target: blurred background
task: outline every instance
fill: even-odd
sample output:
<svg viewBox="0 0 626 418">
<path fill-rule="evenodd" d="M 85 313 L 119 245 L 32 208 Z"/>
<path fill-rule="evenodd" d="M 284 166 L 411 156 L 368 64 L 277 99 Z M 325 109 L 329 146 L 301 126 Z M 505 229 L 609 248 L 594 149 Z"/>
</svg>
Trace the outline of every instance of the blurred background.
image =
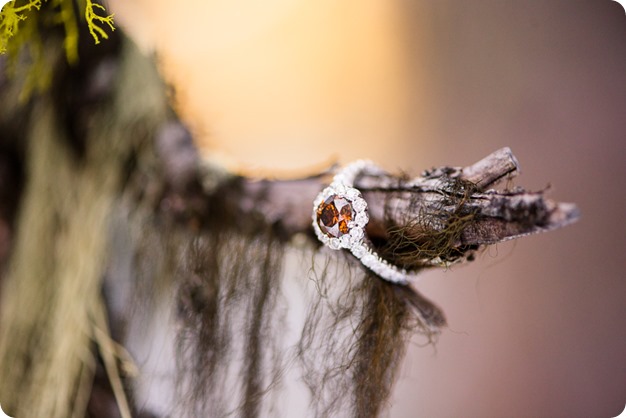
<svg viewBox="0 0 626 418">
<path fill-rule="evenodd" d="M 450 325 L 434 347 L 412 342 L 392 399 L 390 417 L 616 417 L 624 408 L 626 400 L 626 192 L 626 15 L 616 1 L 526 0 L 427 1 L 385 0 L 276 0 L 263 2 L 210 0 L 189 0 L 183 4 L 161 0 L 110 0 L 117 24 L 127 30 L 146 51 L 156 51 L 164 74 L 175 89 L 176 106 L 193 130 L 204 153 L 238 170 L 276 176 L 313 172 L 331 161 L 348 162 L 356 158 L 371 158 L 390 170 L 402 169 L 414 174 L 435 165 L 467 165 L 504 146 L 511 146 L 523 170 L 515 184 L 537 190 L 549 186 L 552 199 L 576 202 L 583 213 L 580 222 L 565 229 L 489 248 L 473 264 L 427 273 L 415 287 L 444 308 Z"/>
</svg>

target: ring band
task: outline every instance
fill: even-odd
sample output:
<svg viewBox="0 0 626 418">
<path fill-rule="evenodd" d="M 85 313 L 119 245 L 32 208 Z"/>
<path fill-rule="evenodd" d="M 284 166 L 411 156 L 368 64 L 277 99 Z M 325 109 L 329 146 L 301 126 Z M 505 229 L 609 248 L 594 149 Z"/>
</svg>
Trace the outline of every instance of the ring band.
<svg viewBox="0 0 626 418">
<path fill-rule="evenodd" d="M 395 283 L 405 285 L 415 276 L 383 259 L 374 251 L 370 242 L 365 233 L 365 227 L 369 221 L 368 206 L 360 191 L 354 187 L 354 182 L 357 176 L 364 173 L 373 174 L 380 174 L 384 171 L 370 161 L 364 160 L 358 160 L 348 165 L 334 176 L 332 183 L 318 194 L 313 204 L 313 226 L 318 239 L 333 250 L 347 249 L 367 268 L 385 280 Z"/>
</svg>

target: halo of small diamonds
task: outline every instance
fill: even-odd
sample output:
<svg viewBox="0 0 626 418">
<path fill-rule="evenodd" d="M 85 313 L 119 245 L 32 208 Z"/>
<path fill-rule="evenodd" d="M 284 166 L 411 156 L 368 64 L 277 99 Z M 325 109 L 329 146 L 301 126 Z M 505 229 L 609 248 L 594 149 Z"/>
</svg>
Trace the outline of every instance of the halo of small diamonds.
<svg viewBox="0 0 626 418">
<path fill-rule="evenodd" d="M 313 223 L 316 234 L 319 240 L 334 249 L 344 248 L 349 249 L 361 243 L 364 237 L 364 228 L 369 219 L 367 212 L 367 204 L 357 189 L 347 186 L 339 188 L 332 184 L 320 193 L 314 203 L 313 218 Z"/>
<path fill-rule="evenodd" d="M 378 172 L 382 170 L 371 162 L 363 160 L 359 160 L 347 166 L 336 175 L 330 185 L 320 192 L 314 201 L 312 218 L 314 230 L 319 240 L 324 244 L 334 250 L 347 249 L 367 268 L 385 280 L 400 284 L 408 284 L 411 274 L 381 258 L 372 248 L 367 238 L 365 228 L 369 221 L 368 207 L 359 190 L 353 187 L 356 176 L 365 171 Z"/>
</svg>

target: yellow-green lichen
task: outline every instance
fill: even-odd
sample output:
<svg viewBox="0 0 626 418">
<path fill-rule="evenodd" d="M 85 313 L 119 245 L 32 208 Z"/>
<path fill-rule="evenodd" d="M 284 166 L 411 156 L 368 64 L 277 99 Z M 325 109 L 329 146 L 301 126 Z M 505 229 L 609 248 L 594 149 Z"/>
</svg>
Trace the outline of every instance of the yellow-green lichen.
<svg viewBox="0 0 626 418">
<path fill-rule="evenodd" d="M 106 25 L 111 31 L 115 30 L 113 19 L 113 14 L 108 15 L 104 7 L 92 0 L 14 0 L 5 4 L 0 13 L 0 54 L 6 54 L 8 58 L 5 70 L 9 76 L 15 76 L 18 71 L 22 74 L 23 80 L 21 99 L 26 100 L 34 91 L 43 91 L 49 86 L 51 78 L 50 67 L 45 58 L 44 43 L 41 38 L 40 30 L 44 27 L 51 26 L 62 26 L 64 31 L 63 47 L 67 62 L 72 65 L 78 63 L 79 19 L 83 18 L 95 43 L 99 44 L 101 39 L 108 39 Z M 76 10 L 83 10 L 85 15 L 77 16 Z M 41 9 L 45 5 L 45 10 Z"/>
<path fill-rule="evenodd" d="M 106 16 L 100 16 L 95 12 L 94 8 L 100 9 L 102 11 L 107 11 L 101 4 L 94 3 L 90 0 L 86 0 L 85 13 L 85 17 L 88 24 L 89 30 L 96 44 L 100 44 L 100 37 L 108 40 L 108 35 L 105 30 L 100 27 L 97 23 L 102 25 L 107 24 L 112 31 L 116 30 L 113 24 L 113 14 Z"/>
<path fill-rule="evenodd" d="M 25 4 L 18 6 L 16 0 L 14 0 L 5 5 L 0 12 L 0 53 L 6 53 L 8 48 L 9 41 L 18 33 L 20 26 L 20 22 L 26 20 L 27 12 L 30 12 L 33 8 L 39 10 L 41 6 L 41 0 L 30 0 Z"/>
</svg>

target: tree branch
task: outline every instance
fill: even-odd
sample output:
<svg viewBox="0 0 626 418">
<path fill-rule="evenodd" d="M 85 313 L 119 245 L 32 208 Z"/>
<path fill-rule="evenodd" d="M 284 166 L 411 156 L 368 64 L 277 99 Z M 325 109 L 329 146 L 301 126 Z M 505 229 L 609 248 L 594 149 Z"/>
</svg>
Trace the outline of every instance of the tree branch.
<svg viewBox="0 0 626 418">
<path fill-rule="evenodd" d="M 411 178 L 405 175 L 395 175 L 384 172 L 359 176 L 354 185 L 361 190 L 369 208 L 370 222 L 367 227 L 368 236 L 384 257 L 409 269 L 443 265 L 469 258 L 482 246 L 501 242 L 539 232 L 550 231 L 567 225 L 579 219 L 579 212 L 574 204 L 555 202 L 546 198 L 543 191 L 529 192 L 520 187 L 499 191 L 490 189 L 504 179 L 510 179 L 519 173 L 519 163 L 509 148 L 503 148 L 465 168 L 441 167 L 425 171 L 419 176 Z M 315 197 L 331 179 L 332 171 L 307 178 L 285 181 L 258 180 L 228 175 L 218 168 L 199 163 L 191 176 L 189 162 L 196 154 L 190 151 L 194 143 L 181 139 L 186 135 L 168 126 L 168 134 L 160 135 L 160 149 L 166 150 L 160 156 L 165 165 L 167 176 L 171 181 L 167 193 L 169 201 L 178 203 L 165 206 L 179 218 L 195 217 L 194 225 L 201 224 L 208 197 L 220 193 L 223 199 L 232 202 L 231 210 L 243 220 L 247 218 L 262 219 L 274 227 L 285 240 L 299 233 L 304 233 L 314 240 L 311 224 L 312 204 Z M 167 146 L 167 142 L 179 145 Z"/>
</svg>

